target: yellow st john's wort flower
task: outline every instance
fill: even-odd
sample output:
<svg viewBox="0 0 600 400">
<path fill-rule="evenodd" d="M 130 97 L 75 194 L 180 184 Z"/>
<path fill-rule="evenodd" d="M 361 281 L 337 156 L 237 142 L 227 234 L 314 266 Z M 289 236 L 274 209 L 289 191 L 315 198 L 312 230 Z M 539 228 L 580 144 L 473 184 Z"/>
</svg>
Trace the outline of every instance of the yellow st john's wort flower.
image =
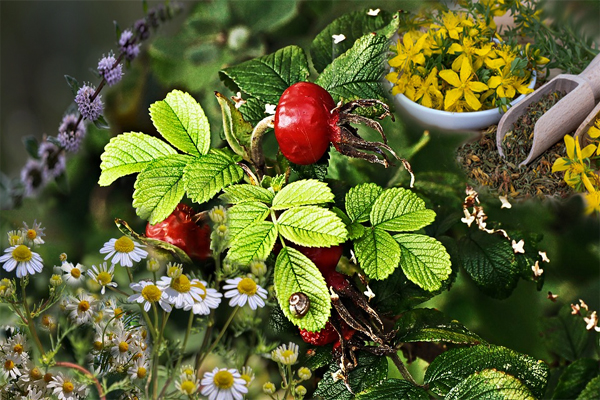
<svg viewBox="0 0 600 400">
<path fill-rule="evenodd" d="M 457 43 L 453 43 L 448 50 L 449 54 L 453 55 L 457 53 L 461 54 L 453 61 L 452 66 L 452 70 L 457 71 L 461 68 L 462 64 L 465 59 L 471 63 L 472 58 L 475 53 L 477 49 L 477 43 L 472 39 L 466 37 L 462 39 L 462 44 Z M 476 71 L 479 67 L 475 67 Z"/>
<path fill-rule="evenodd" d="M 443 103 L 443 95 L 439 89 L 439 86 L 437 77 L 438 71 L 436 66 L 431 71 L 428 76 L 423 83 L 418 89 L 415 94 L 415 101 L 420 101 L 421 104 L 426 107 L 440 109 Z"/>
<path fill-rule="evenodd" d="M 404 34 L 402 40 L 402 44 L 399 39 L 396 48 L 397 54 L 398 55 L 389 60 L 389 64 L 392 68 L 403 69 L 407 66 L 408 61 L 411 61 L 415 64 L 422 64 L 425 62 L 425 58 L 421 50 L 427 39 L 426 35 L 416 38 L 418 33 L 409 31 Z"/>
<path fill-rule="evenodd" d="M 463 33 L 463 27 L 466 26 L 470 27 L 473 26 L 473 22 L 470 20 L 463 14 L 457 14 L 451 11 L 443 13 L 442 23 L 443 27 L 432 23 L 431 28 L 439 28 L 439 30 L 444 36 L 448 36 L 453 39 L 458 40 L 459 38 L 459 33 Z"/>
<path fill-rule="evenodd" d="M 454 70 L 444 70 L 439 72 L 439 76 L 455 88 L 450 90 L 445 95 L 444 107 L 446 110 L 450 109 L 453 105 L 461 99 L 464 98 L 467 103 L 473 110 L 477 110 L 481 108 L 481 104 L 474 92 L 481 92 L 488 89 L 488 86 L 482 82 L 472 81 L 472 68 L 468 60 L 464 58 L 460 70 L 460 78 Z"/>
<path fill-rule="evenodd" d="M 595 175 L 585 163 L 585 160 L 593 155 L 596 150 L 596 146 L 591 144 L 582 149 L 580 147 L 579 141 L 569 135 L 565 135 L 564 140 L 566 145 L 567 157 L 560 158 L 555 161 L 552 168 L 552 172 L 565 171 L 564 180 L 569 186 L 574 187 L 582 182 L 582 175 L 591 176 L 594 179 Z"/>
<path fill-rule="evenodd" d="M 488 81 L 489 88 L 496 89 L 497 95 L 502 98 L 507 98 L 511 99 L 515 97 L 517 91 L 522 94 L 527 94 L 532 92 L 533 90 L 524 84 L 525 77 L 521 78 L 517 77 L 512 74 L 510 65 L 505 65 L 500 71 L 500 75 L 492 76 Z"/>
</svg>

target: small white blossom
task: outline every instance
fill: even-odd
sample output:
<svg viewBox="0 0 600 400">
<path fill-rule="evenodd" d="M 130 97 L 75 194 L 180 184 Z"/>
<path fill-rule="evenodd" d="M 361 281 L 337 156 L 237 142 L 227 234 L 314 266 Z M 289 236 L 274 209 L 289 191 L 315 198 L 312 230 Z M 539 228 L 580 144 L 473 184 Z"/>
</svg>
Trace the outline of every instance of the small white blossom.
<svg viewBox="0 0 600 400">
<path fill-rule="evenodd" d="M 274 115 L 276 111 L 276 105 L 270 104 L 266 104 L 265 107 L 265 114 Z"/>
<path fill-rule="evenodd" d="M 292 365 L 297 362 L 298 356 L 299 346 L 290 341 L 288 345 L 284 344 L 280 346 L 273 350 L 271 354 L 271 358 L 275 361 L 284 365 Z"/>
<path fill-rule="evenodd" d="M 43 268 L 43 261 L 40 255 L 31 251 L 29 247 L 22 244 L 7 248 L 4 255 L 0 256 L 0 263 L 4 263 L 3 268 L 8 272 L 12 272 L 16 267 L 16 274 L 17 278 L 22 278 L 29 274 L 30 275 L 41 272 Z"/>
<path fill-rule="evenodd" d="M 504 208 L 508 208 L 508 209 L 512 208 L 512 206 L 510 202 L 508 201 L 507 196 L 499 196 L 499 200 L 501 201 L 501 209 Z"/>
<path fill-rule="evenodd" d="M 380 9 L 378 8 L 376 9 L 369 9 L 369 12 L 368 10 L 367 15 L 372 16 L 376 16 L 380 13 Z"/>
<path fill-rule="evenodd" d="M 538 277 L 542 275 L 544 271 L 543 269 L 539 267 L 539 261 L 536 261 L 534 265 L 531 267 L 534 275 L 534 277 Z"/>
<path fill-rule="evenodd" d="M 59 400 L 75 400 L 86 396 L 87 391 L 85 385 L 81 385 L 62 373 L 58 373 L 57 375 L 53 376 L 52 381 L 48 383 L 48 389 L 52 389 L 52 394 L 58 397 Z"/>
<path fill-rule="evenodd" d="M 594 329 L 596 332 L 600 332 L 600 327 L 598 327 L 598 316 L 596 311 L 593 311 L 590 315 L 589 317 L 585 317 L 583 318 L 587 325 L 586 326 L 586 330 L 590 330 Z"/>
<path fill-rule="evenodd" d="M 142 248 L 146 247 L 135 242 L 125 235 L 120 238 L 116 239 L 113 238 L 106 242 L 100 251 L 101 254 L 107 254 L 105 260 L 112 258 L 111 262 L 114 264 L 119 264 L 124 267 L 132 267 L 134 262 L 138 262 L 147 257 L 148 252 Z"/>
<path fill-rule="evenodd" d="M 203 376 L 201 383 L 202 389 L 201 394 L 208 397 L 208 400 L 241 400 L 248 391 L 245 380 L 241 378 L 239 372 L 235 369 L 220 369 L 216 367 L 210 372 L 206 372 Z"/>
<path fill-rule="evenodd" d="M 333 34 L 335 35 L 332 35 L 334 45 L 340 43 L 346 39 L 345 35 L 343 34 L 338 34 L 340 35 Z"/>
<path fill-rule="evenodd" d="M 550 261 L 548 257 L 547 256 L 546 252 L 540 251 L 538 253 L 541 257 L 543 262 L 549 263 Z"/>
<path fill-rule="evenodd" d="M 523 239 L 522 239 L 518 242 L 517 242 L 514 240 L 512 240 L 511 245 L 512 243 L 512 248 L 515 254 L 518 253 L 525 253 L 524 246 L 525 243 Z"/>
</svg>

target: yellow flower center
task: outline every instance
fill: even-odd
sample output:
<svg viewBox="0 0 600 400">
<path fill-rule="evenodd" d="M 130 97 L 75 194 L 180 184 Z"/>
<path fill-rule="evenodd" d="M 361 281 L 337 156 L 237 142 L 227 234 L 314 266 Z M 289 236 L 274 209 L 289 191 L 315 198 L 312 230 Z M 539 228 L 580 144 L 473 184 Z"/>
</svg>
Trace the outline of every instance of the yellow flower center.
<svg viewBox="0 0 600 400">
<path fill-rule="evenodd" d="M 97 351 L 98 351 L 102 350 L 103 346 L 103 343 L 99 341 L 95 341 L 93 344 L 93 348 Z"/>
<path fill-rule="evenodd" d="M 152 303 L 159 301 L 161 299 L 162 293 L 160 289 L 155 285 L 149 284 L 151 285 L 148 285 L 143 288 L 141 293 L 144 299 Z"/>
<path fill-rule="evenodd" d="M 107 285 L 112 281 L 112 277 L 111 274 L 105 271 L 101 271 L 97 276 L 97 280 L 102 286 L 106 286 Z"/>
<path fill-rule="evenodd" d="M 118 346 L 119 352 L 123 353 L 128 351 L 129 346 L 127 342 L 121 341 Z"/>
<path fill-rule="evenodd" d="M 73 269 L 72 267 L 71 273 L 70 271 L 71 276 L 75 278 L 75 279 L 79 279 L 81 275 L 81 270 L 79 268 L 75 267 Z"/>
<path fill-rule="evenodd" d="M 184 374 L 189 375 L 193 375 L 194 373 L 194 371 L 190 368 L 185 368 L 183 371 Z"/>
<path fill-rule="evenodd" d="M 123 309 L 119 307 L 116 307 L 114 310 L 114 314 L 117 319 L 120 319 L 125 313 Z"/>
<path fill-rule="evenodd" d="M 48 327 L 51 323 L 51 317 L 47 315 L 43 315 L 41 321 L 43 326 L 44 326 Z"/>
<path fill-rule="evenodd" d="M 9 371 L 13 369 L 15 367 L 15 363 L 11 360 L 7 360 L 6 362 L 5 360 L 4 366 L 5 370 Z"/>
<path fill-rule="evenodd" d="M 181 390 L 187 394 L 190 395 L 194 393 L 196 388 L 196 386 L 193 381 L 186 380 L 181 383 Z"/>
<path fill-rule="evenodd" d="M 245 294 L 249 296 L 255 295 L 257 291 L 257 286 L 253 279 L 247 278 L 243 278 L 238 284 L 237 288 L 240 293 Z"/>
<path fill-rule="evenodd" d="M 83 300 L 79 302 L 78 307 L 78 311 L 80 312 L 84 312 L 88 311 L 90 307 L 90 303 L 86 300 Z"/>
<path fill-rule="evenodd" d="M 129 253 L 133 251 L 134 249 L 134 242 L 126 236 L 123 236 L 117 240 L 116 241 L 114 245 L 115 250 L 122 253 Z"/>
<path fill-rule="evenodd" d="M 575 163 L 571 165 L 571 169 L 573 172 L 573 173 L 578 175 L 584 173 L 585 168 L 583 164 L 579 163 Z"/>
<path fill-rule="evenodd" d="M 37 232 L 33 229 L 29 229 L 26 234 L 27 236 L 30 240 L 34 240 L 37 236 Z"/>
<path fill-rule="evenodd" d="M 295 354 L 295 352 L 289 349 L 282 351 L 281 353 L 281 357 L 285 359 L 287 359 L 291 357 Z"/>
<path fill-rule="evenodd" d="M 220 389 L 228 389 L 232 387 L 234 382 L 234 380 L 233 376 L 230 372 L 226 370 L 223 370 L 218 372 L 214 375 L 213 380 L 214 384 Z"/>
<path fill-rule="evenodd" d="M 46 373 L 43 378 L 45 383 L 50 383 L 53 379 L 53 375 L 50 373 Z"/>
<path fill-rule="evenodd" d="M 189 292 L 191 288 L 191 284 L 189 279 L 188 279 L 186 275 L 182 275 L 180 276 L 172 279 L 171 286 L 172 288 L 181 293 L 185 293 Z"/>
<path fill-rule="evenodd" d="M 143 379 L 146 376 L 147 372 L 146 368 L 142 367 L 139 367 L 137 370 L 137 376 L 139 379 Z"/>
<path fill-rule="evenodd" d="M 18 343 L 14 345 L 13 350 L 15 352 L 19 354 L 21 354 L 23 351 L 24 350 L 23 345 L 22 345 Z"/>
<path fill-rule="evenodd" d="M 196 281 L 191 285 L 197 288 L 201 289 L 202 293 L 201 292 L 200 296 L 203 300 L 205 299 L 207 295 L 207 291 L 205 286 L 200 281 Z"/>
<path fill-rule="evenodd" d="M 14 245 L 18 244 L 21 240 L 21 237 L 22 236 L 14 234 L 16 235 L 11 235 L 10 239 L 9 240 L 9 244 L 10 242 L 13 246 Z"/>
<path fill-rule="evenodd" d="M 252 379 L 249 375 L 245 374 L 244 374 L 240 376 L 242 377 L 241 378 L 245 380 L 246 384 L 246 386 L 249 386 L 252 380 Z"/>
<path fill-rule="evenodd" d="M 43 375 L 39 369 L 40 368 L 35 367 L 30 370 L 29 375 L 32 380 L 37 380 L 41 379 Z"/>
<path fill-rule="evenodd" d="M 71 393 L 74 389 L 74 386 L 72 382 L 68 381 L 65 381 L 62 386 L 63 392 L 67 393 Z"/>
<path fill-rule="evenodd" d="M 28 247 L 24 245 L 19 245 L 12 251 L 12 255 L 14 259 L 18 262 L 27 262 L 31 260 L 32 258 L 32 253 Z"/>
</svg>

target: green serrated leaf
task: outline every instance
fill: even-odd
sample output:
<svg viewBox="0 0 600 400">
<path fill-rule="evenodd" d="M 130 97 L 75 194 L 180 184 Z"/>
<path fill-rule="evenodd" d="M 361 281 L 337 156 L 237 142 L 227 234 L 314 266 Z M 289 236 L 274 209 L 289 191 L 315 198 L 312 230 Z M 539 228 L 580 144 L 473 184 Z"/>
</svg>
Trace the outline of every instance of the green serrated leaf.
<svg viewBox="0 0 600 400">
<path fill-rule="evenodd" d="M 160 222 L 166 218 L 175 208 L 185 193 L 183 182 L 183 176 L 185 167 L 193 159 L 185 155 L 176 154 L 163 157 L 150 163 L 138 176 L 134 186 L 135 190 L 133 196 L 133 205 L 136 209 L 137 215 L 153 224 Z"/>
<path fill-rule="evenodd" d="M 543 343 L 548 350 L 569 361 L 574 361 L 581 358 L 592 337 L 592 332 L 585 330 L 583 325 L 584 323 L 579 315 L 571 315 L 570 308 L 557 316 L 553 317 L 544 318 L 540 320 L 541 339 Z"/>
<path fill-rule="evenodd" d="M 435 218 L 435 213 L 431 210 L 426 209 L 425 202 L 410 190 L 402 188 L 391 188 L 385 190 L 377 199 L 373 204 L 370 215 L 370 220 L 373 225 L 385 230 L 397 232 L 410 231 L 414 231 L 422 228 L 430 224 Z"/>
<path fill-rule="evenodd" d="M 266 221 L 254 223 L 243 230 L 244 234 L 236 236 L 233 240 L 227 256 L 227 260 L 243 265 L 248 265 L 254 260 L 265 260 L 271 252 L 277 238 L 277 226 L 271 222 Z"/>
<path fill-rule="evenodd" d="M 349 225 L 346 227 L 348 231 L 348 239 L 353 240 L 357 240 L 362 237 L 365 233 L 366 228 L 362 225 L 356 222 Z"/>
<path fill-rule="evenodd" d="M 385 11 L 380 11 L 377 15 L 373 16 L 368 14 L 368 10 L 361 10 L 346 14 L 330 23 L 325 29 L 318 34 L 311 44 L 310 51 L 314 67 L 319 73 L 337 57 L 351 48 L 355 40 L 370 32 L 374 32 L 390 24 L 392 20 L 393 15 Z M 339 35 L 344 34 L 345 39 L 338 43 L 334 43 L 333 35 Z"/>
<path fill-rule="evenodd" d="M 298 13 L 297 0 L 285 0 L 274 2 L 270 0 L 252 0 L 254 1 L 239 2 L 233 3 L 232 11 L 240 22 L 249 27 L 253 32 L 272 31 L 278 27 L 280 27 L 293 18 Z"/>
<path fill-rule="evenodd" d="M 385 72 L 385 67 L 389 46 L 387 36 L 374 34 L 367 34 L 358 39 L 350 49 L 335 59 L 332 63 L 327 66 L 315 82 L 329 92 L 336 102 L 342 100 L 347 101 L 361 99 L 378 99 L 386 102 L 386 92 L 382 85 L 382 79 Z"/>
<path fill-rule="evenodd" d="M 312 179 L 310 180 L 301 180 L 293 182 L 285 186 L 282 190 L 278 192 L 273 200 L 272 209 L 277 210 L 281 210 L 298 206 L 325 204 L 333 202 L 334 196 L 328 185 L 324 182 Z"/>
<path fill-rule="evenodd" d="M 260 202 L 268 204 L 271 204 L 274 197 L 274 193 L 264 188 L 258 186 L 247 184 L 239 184 L 230 186 L 224 189 L 224 194 L 220 196 L 220 199 L 229 204 L 236 204 L 246 202 Z"/>
<path fill-rule="evenodd" d="M 331 304 L 326 283 L 322 275 L 313 262 L 297 250 L 288 246 L 281 250 L 276 261 L 274 273 L 274 285 L 279 304 L 286 317 L 296 326 L 309 331 L 318 331 L 325 327 L 331 313 Z M 310 303 L 308 311 L 303 317 L 296 317 L 289 311 L 289 297 L 296 292 L 301 292 L 308 296 Z"/>
<path fill-rule="evenodd" d="M 394 379 L 388 379 L 364 391 L 357 394 L 355 398 L 357 400 L 425 400 L 429 400 L 430 398 L 425 389 L 414 385 L 406 380 Z"/>
<path fill-rule="evenodd" d="M 354 241 L 354 247 L 357 259 L 361 267 L 369 278 L 379 280 L 387 278 L 398 267 L 401 257 L 401 251 L 398 244 L 389 233 L 377 227 L 365 228 L 365 233 L 359 239 Z"/>
<path fill-rule="evenodd" d="M 358 366 L 349 373 L 348 381 L 353 393 L 349 392 L 342 379 L 334 379 L 334 375 L 339 371 L 339 364 L 334 362 L 329 365 L 329 369 L 320 381 L 314 395 L 319 396 L 325 400 L 350 400 L 354 398 L 354 393 L 359 393 L 380 383 L 387 378 L 387 374 L 388 366 L 386 358 L 363 352 L 358 352 Z"/>
<path fill-rule="evenodd" d="M 468 237 L 463 237 L 459 242 L 460 257 L 462 261 L 463 266 L 481 290 L 490 296 L 499 299 L 503 299 L 509 296 L 517 285 L 519 277 L 519 271 L 514 252 L 509 241 L 498 234 L 488 234 L 482 231 L 476 231 Z"/>
<path fill-rule="evenodd" d="M 300 364 L 306 367 L 313 371 L 328 365 L 332 362 L 333 352 L 333 344 L 322 346 L 317 346 L 313 348 L 311 352 L 307 352 L 305 360 Z"/>
<path fill-rule="evenodd" d="M 373 183 L 365 183 L 351 188 L 346 195 L 345 202 L 346 211 L 353 222 L 358 222 L 360 223 L 368 221 L 374 203 L 384 190 L 381 187 Z"/>
<path fill-rule="evenodd" d="M 600 393 L 600 375 L 591 380 L 577 398 L 577 400 L 598 400 L 598 393 Z"/>
<path fill-rule="evenodd" d="M 316 206 L 292 207 L 280 215 L 277 221 L 278 228 L 281 235 L 292 242 L 303 246 L 312 247 L 329 247 L 345 242 L 347 237 L 347 231 L 344 224 L 335 213 L 329 210 Z"/>
<path fill-rule="evenodd" d="M 243 176 L 243 169 L 237 165 L 235 159 L 223 151 L 212 148 L 208 154 L 195 160 L 187 166 L 184 172 L 184 179 L 185 189 L 188 195 L 194 202 L 203 203 L 209 200 L 224 188 L 241 180 Z"/>
<path fill-rule="evenodd" d="M 247 227 L 256 222 L 262 222 L 269 214 L 269 208 L 265 204 L 258 202 L 245 202 L 235 205 L 227 210 L 228 226 L 229 235 L 232 240 L 242 231 Z"/>
<path fill-rule="evenodd" d="M 500 346 L 486 345 L 480 345 L 472 347 L 449 350 L 436 358 L 430 365 L 425 374 L 425 384 L 429 384 L 431 390 L 440 395 L 445 395 L 454 387 L 469 376 L 479 371 L 491 368 L 510 374 L 523 382 L 536 397 L 542 397 L 548 382 L 549 374 L 549 367 L 542 361 Z"/>
<path fill-rule="evenodd" d="M 450 257 L 445 248 L 440 242 L 435 239 L 425 235 L 413 234 L 395 234 L 394 239 L 399 243 L 402 254 L 400 263 L 405 274 L 411 281 L 426 290 L 431 291 L 435 291 L 441 288 L 442 284 L 450 275 L 452 271 Z"/>
<path fill-rule="evenodd" d="M 207 154 L 210 148 L 210 128 L 208 120 L 201 106 L 196 102 L 192 96 L 187 93 L 177 90 L 169 92 L 164 100 L 153 103 L 150 107 L 150 115 L 154 125 L 162 136 L 174 146 L 180 150 L 191 155 L 198 156 Z"/>
<path fill-rule="evenodd" d="M 283 91 L 293 84 L 307 79 L 309 74 L 308 62 L 304 52 L 299 46 L 287 46 L 271 54 L 250 60 L 232 67 L 220 71 L 220 77 L 234 92 L 239 90 L 264 102 L 276 105 Z"/>
<path fill-rule="evenodd" d="M 397 331 L 396 340 L 399 342 L 445 342 L 457 344 L 464 344 L 475 345 L 480 344 L 485 341 L 457 321 L 451 320 L 438 310 L 426 308 L 420 308 L 403 313 L 396 323 L 395 328 Z"/>
<path fill-rule="evenodd" d="M 484 398 L 488 400 L 504 400 L 508 399 L 515 400 L 535 400 L 535 398 L 524 384 L 514 377 L 504 372 L 490 369 L 487 369 L 471 375 L 452 389 L 445 398 L 445 400 L 478 400 Z"/>
<path fill-rule="evenodd" d="M 575 361 L 566 368 L 560 377 L 557 385 L 552 396 L 552 399 L 574 399 L 585 389 L 587 384 L 595 377 L 599 375 L 600 369 L 598 361 L 590 358 L 582 358 Z M 600 392 L 596 392 L 596 395 L 598 399 Z"/>
<path fill-rule="evenodd" d="M 241 113 L 245 121 L 247 121 L 252 124 L 255 125 L 262 120 L 267 116 L 265 112 L 265 103 L 254 97 L 249 97 L 251 98 L 246 99 L 246 102 L 240 106 L 239 110 Z"/>
<path fill-rule="evenodd" d="M 321 181 L 325 180 L 328 172 L 329 162 L 329 152 L 326 152 L 324 156 L 320 160 L 315 163 L 307 165 L 300 165 L 292 163 L 288 161 L 293 172 L 297 174 L 299 179 L 315 179 Z"/>
<path fill-rule="evenodd" d="M 270 316 L 269 317 L 269 321 L 266 327 L 265 332 L 268 338 L 281 342 L 281 337 L 285 335 L 295 334 L 297 333 L 297 329 L 287 318 L 283 312 L 279 307 L 276 306 L 271 308 Z"/>
<path fill-rule="evenodd" d="M 249 157 L 246 149 L 250 148 L 251 137 L 253 129 L 252 125 L 244 120 L 240 111 L 235 107 L 234 103 L 220 93 L 215 92 L 218 101 L 222 111 L 223 127 L 226 140 L 233 151 L 248 161 Z"/>
<path fill-rule="evenodd" d="M 100 186 L 108 186 L 117 179 L 123 176 L 134 173 L 140 172 L 144 169 L 153 161 L 163 157 L 176 154 L 176 150 L 162 140 L 137 132 L 127 132 L 112 138 L 109 143 L 105 146 L 104 151 L 101 156 L 101 174 L 98 182 Z"/>
</svg>

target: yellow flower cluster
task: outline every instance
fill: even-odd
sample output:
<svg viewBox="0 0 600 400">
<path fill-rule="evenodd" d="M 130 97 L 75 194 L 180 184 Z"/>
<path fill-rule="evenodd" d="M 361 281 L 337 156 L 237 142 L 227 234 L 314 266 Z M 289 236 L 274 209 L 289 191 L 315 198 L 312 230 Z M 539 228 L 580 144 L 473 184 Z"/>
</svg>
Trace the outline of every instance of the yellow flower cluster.
<svg viewBox="0 0 600 400">
<path fill-rule="evenodd" d="M 582 149 L 578 140 L 569 135 L 564 136 L 567 153 L 567 157 L 560 158 L 556 160 L 552 168 L 552 172 L 565 171 L 564 178 L 565 182 L 579 192 L 585 192 L 584 196 L 586 204 L 586 213 L 590 214 L 600 212 L 600 178 L 595 171 L 592 162 L 600 158 L 600 116 L 598 116 L 593 126 L 588 129 L 588 137 L 592 143 Z"/>
<path fill-rule="evenodd" d="M 548 59 L 540 56 L 539 51 L 529 44 L 525 46 L 504 42 L 496 33 L 492 18 L 487 21 L 473 13 L 447 11 L 439 13 L 416 15 L 401 25 L 405 28 L 399 31 L 400 38 L 392 48 L 394 55 L 388 62 L 393 69 L 385 78 L 393 84 L 392 95 L 403 94 L 409 99 L 426 107 L 455 112 L 464 112 L 506 107 L 519 94 L 526 94 L 532 91 L 529 87 L 532 72 L 540 65 L 548 63 Z M 486 2 L 491 14 L 503 12 L 502 1 L 488 1 Z"/>
</svg>

